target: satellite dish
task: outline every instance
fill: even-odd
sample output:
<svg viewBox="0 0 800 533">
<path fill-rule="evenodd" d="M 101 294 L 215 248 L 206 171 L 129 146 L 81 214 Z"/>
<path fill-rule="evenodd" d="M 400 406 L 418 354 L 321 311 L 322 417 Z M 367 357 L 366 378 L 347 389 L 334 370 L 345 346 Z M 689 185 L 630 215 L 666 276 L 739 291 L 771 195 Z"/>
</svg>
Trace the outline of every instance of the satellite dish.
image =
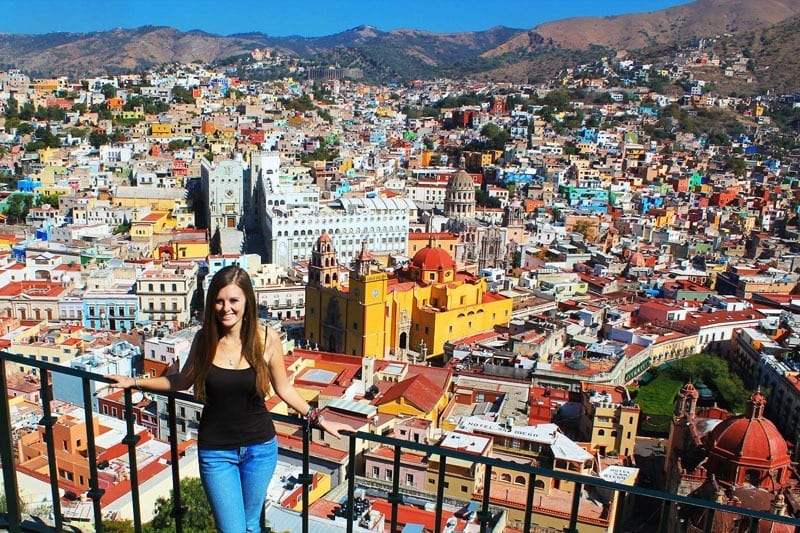
<svg viewBox="0 0 800 533">
<path fill-rule="evenodd" d="M 144 399 L 144 394 L 140 391 L 136 391 L 132 394 L 131 399 L 134 404 L 138 404 L 140 402 Z"/>
</svg>

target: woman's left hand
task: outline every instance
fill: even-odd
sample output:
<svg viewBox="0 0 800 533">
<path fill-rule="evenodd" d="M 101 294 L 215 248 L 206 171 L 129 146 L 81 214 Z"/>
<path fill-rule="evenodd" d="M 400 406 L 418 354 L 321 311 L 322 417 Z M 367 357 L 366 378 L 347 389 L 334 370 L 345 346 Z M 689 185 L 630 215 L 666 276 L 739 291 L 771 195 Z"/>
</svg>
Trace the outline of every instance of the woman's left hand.
<svg viewBox="0 0 800 533">
<path fill-rule="evenodd" d="M 316 425 L 325 432 L 337 438 L 341 438 L 347 433 L 351 433 L 355 430 L 350 426 L 343 423 L 325 419 L 321 414 Z"/>
</svg>

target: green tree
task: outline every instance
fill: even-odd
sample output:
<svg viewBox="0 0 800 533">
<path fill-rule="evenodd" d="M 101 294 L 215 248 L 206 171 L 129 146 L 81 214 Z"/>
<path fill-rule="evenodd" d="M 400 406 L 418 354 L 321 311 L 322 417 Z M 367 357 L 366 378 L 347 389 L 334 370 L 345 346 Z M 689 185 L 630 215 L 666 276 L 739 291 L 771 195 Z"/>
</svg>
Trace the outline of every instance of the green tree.
<svg viewBox="0 0 800 533">
<path fill-rule="evenodd" d="M 482 128 L 481 133 L 486 139 L 486 148 L 492 150 L 502 150 L 505 148 L 505 144 L 508 138 L 508 133 L 502 128 L 492 123 L 488 123 Z"/>
<path fill-rule="evenodd" d="M 187 511 L 183 518 L 183 526 L 185 531 L 200 532 L 215 532 L 213 517 L 199 478 L 185 478 L 180 481 L 181 504 L 187 507 Z M 157 498 L 155 506 L 155 515 L 147 530 L 155 533 L 175 531 L 175 522 L 172 516 L 173 505 L 171 492 L 170 498 Z"/>
<path fill-rule="evenodd" d="M 24 222 L 27 215 L 33 203 L 33 199 L 32 195 L 24 193 L 12 193 L 8 198 L 6 202 L 6 208 L 5 212 L 8 218 L 11 223 L 19 223 Z"/>
<path fill-rule="evenodd" d="M 36 130 L 31 124 L 26 122 L 21 122 L 16 128 L 16 135 L 27 135 L 32 133 Z"/>
<path fill-rule="evenodd" d="M 61 140 L 54 134 L 52 132 L 49 127 L 41 126 L 35 129 L 34 135 L 35 139 L 40 142 L 46 147 L 53 148 L 59 147 L 61 144 Z"/>
<path fill-rule="evenodd" d="M 7 102 L 6 113 L 5 111 L 6 122 L 5 124 L 7 129 L 15 128 L 20 122 L 18 101 L 14 98 L 10 97 Z"/>
<path fill-rule="evenodd" d="M 691 380 L 695 382 L 701 382 L 707 385 L 717 392 L 718 402 L 723 408 L 736 412 L 742 412 L 745 407 L 745 403 L 750 394 L 744 386 L 742 379 L 730 370 L 726 361 L 720 357 L 710 354 L 702 353 L 681 360 L 675 363 L 671 369 L 672 374 L 685 382 Z"/>
<path fill-rule="evenodd" d="M 20 107 L 19 112 L 19 116 L 20 120 L 26 121 L 30 121 L 34 118 L 35 110 L 33 104 L 30 102 L 26 102 Z"/>
<path fill-rule="evenodd" d="M 134 533 L 135 529 L 132 520 L 103 520 L 103 531 L 106 533 Z"/>
<path fill-rule="evenodd" d="M 726 165 L 726 169 L 730 170 L 735 176 L 741 177 L 745 174 L 747 167 L 745 160 L 742 158 L 737 157 L 733 157 L 729 159 Z"/>
<path fill-rule="evenodd" d="M 109 137 L 106 133 L 94 130 L 89 134 L 89 142 L 93 147 L 98 148 L 102 145 L 109 143 Z"/>
<path fill-rule="evenodd" d="M 174 151 L 179 151 L 184 149 L 187 147 L 187 143 L 185 141 L 176 139 L 169 142 L 168 146 L 169 150 Z"/>
<path fill-rule="evenodd" d="M 543 99 L 543 103 L 553 107 L 560 111 L 570 108 L 572 99 L 570 93 L 565 89 L 557 89 L 548 93 Z"/>
<path fill-rule="evenodd" d="M 54 207 L 58 207 L 59 203 L 59 198 L 62 194 L 55 193 L 49 194 L 39 195 L 36 200 L 35 204 L 38 208 L 44 204 L 48 204 Z"/>
<path fill-rule="evenodd" d="M 480 207 L 499 208 L 501 205 L 501 201 L 496 196 L 491 196 L 485 191 L 478 189 L 476 192 L 476 205 Z"/>
<path fill-rule="evenodd" d="M 195 99 L 193 95 L 191 90 L 187 88 L 179 86 L 174 86 L 172 89 L 172 94 L 173 102 L 178 103 L 186 103 L 191 104 L 195 103 Z"/>
<path fill-rule="evenodd" d="M 117 97 L 117 88 L 112 85 L 107 83 L 102 86 L 100 91 L 106 99 L 113 98 Z"/>
</svg>

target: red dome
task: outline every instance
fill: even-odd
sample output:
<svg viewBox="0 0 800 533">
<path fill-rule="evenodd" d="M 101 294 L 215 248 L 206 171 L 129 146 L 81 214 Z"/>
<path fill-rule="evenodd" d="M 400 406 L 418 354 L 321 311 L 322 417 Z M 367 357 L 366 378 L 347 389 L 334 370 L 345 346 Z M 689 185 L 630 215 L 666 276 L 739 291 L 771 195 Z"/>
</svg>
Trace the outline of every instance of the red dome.
<svg viewBox="0 0 800 533">
<path fill-rule="evenodd" d="M 639 268 L 646 266 L 646 262 L 644 257 L 641 252 L 636 252 L 631 255 L 629 262 L 629 266 Z"/>
<path fill-rule="evenodd" d="M 737 464 L 767 467 L 774 467 L 788 464 L 790 460 L 787 445 L 785 440 L 772 422 L 762 417 L 749 417 L 745 415 L 739 415 L 725 420 L 716 426 L 711 432 L 708 438 L 709 455 Z"/>
<path fill-rule="evenodd" d="M 324 230 L 318 238 L 317 242 L 332 242 L 330 235 L 326 232 Z"/>
<path fill-rule="evenodd" d="M 451 256 L 442 248 L 428 246 L 418 251 L 414 256 L 412 260 L 412 267 L 426 271 L 451 270 L 455 270 L 455 263 Z"/>
<path fill-rule="evenodd" d="M 680 394 L 687 397 L 690 396 L 696 399 L 699 398 L 699 393 L 691 382 L 687 382 L 681 389 Z"/>
</svg>

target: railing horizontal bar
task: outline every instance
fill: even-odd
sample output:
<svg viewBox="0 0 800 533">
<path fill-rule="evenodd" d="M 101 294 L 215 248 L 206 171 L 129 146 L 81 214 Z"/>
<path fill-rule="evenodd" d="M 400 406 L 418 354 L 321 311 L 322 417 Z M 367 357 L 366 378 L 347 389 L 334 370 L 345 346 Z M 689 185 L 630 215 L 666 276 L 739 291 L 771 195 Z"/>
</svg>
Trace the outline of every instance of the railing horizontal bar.
<svg viewBox="0 0 800 533">
<path fill-rule="evenodd" d="M 652 489 L 621 484 L 605 480 L 601 478 L 572 473 L 559 470 L 551 470 L 541 467 L 524 464 L 516 464 L 510 465 L 508 461 L 500 458 L 479 456 L 465 452 L 409 441 L 387 436 L 358 431 L 350 434 L 353 438 L 362 439 L 387 445 L 391 447 L 398 446 L 436 455 L 442 454 L 452 458 L 493 466 L 545 477 L 600 487 L 624 493 L 632 494 L 709 509 L 719 510 L 737 514 L 744 516 L 793 525 L 800 525 L 800 520 L 793 517 L 776 515 L 768 512 L 730 506 L 712 501 L 694 498 L 671 493 L 667 493 Z"/>
<path fill-rule="evenodd" d="M 493 457 L 478 456 L 464 452 L 415 442 L 382 435 L 359 431 L 346 434 L 351 438 L 349 453 L 351 459 L 348 465 L 348 509 L 352 514 L 355 483 L 354 459 L 356 438 L 363 440 L 392 447 L 417 451 L 426 454 L 439 456 L 444 464 L 445 458 L 458 459 L 491 467 L 499 467 L 531 475 L 531 484 L 536 477 L 542 477 L 602 488 L 623 493 L 653 498 L 658 500 L 706 509 L 713 512 L 720 511 L 774 523 L 793 525 L 800 525 L 800 520 L 790 516 L 777 515 L 764 511 L 757 511 L 740 507 L 732 507 L 720 503 L 669 493 L 647 488 L 620 484 L 600 478 L 525 464 L 510 464 L 505 460 Z M 0 351 L 0 359 L 23 365 L 103 383 L 112 383 L 105 376 L 48 362 L 34 360 L 24 356 Z M 177 393 L 157 393 L 164 397 L 195 404 L 200 403 L 190 394 L 181 392 Z M 281 415 L 276 413 L 272 417 L 277 421 L 299 426 L 303 421 L 295 416 Z M 4 483 L 8 492 L 16 492 L 15 480 L 5 479 Z M 8 502 L 13 527 L 15 515 L 14 502 Z M 85 385 L 84 392 L 85 403 L 91 403 L 88 397 L 89 389 Z M 4 414 L 8 415 L 8 402 L 6 398 Z M 8 471 L 9 465 L 3 464 L 4 474 Z M 352 532 L 352 522 L 347 529 Z M 399 472 L 395 468 L 395 476 L 399 476 Z"/>
</svg>

